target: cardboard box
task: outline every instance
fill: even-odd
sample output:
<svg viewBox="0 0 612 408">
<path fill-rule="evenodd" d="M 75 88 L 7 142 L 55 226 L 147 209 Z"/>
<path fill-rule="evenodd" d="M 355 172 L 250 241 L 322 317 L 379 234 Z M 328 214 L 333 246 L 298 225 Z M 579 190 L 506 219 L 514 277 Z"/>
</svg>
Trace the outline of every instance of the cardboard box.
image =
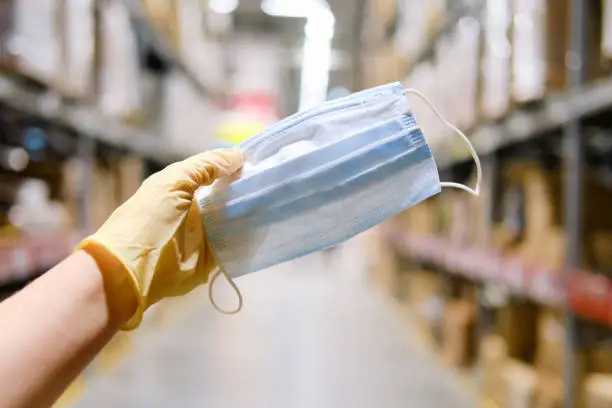
<svg viewBox="0 0 612 408">
<path fill-rule="evenodd" d="M 498 314 L 498 331 L 507 344 L 509 357 L 519 359 L 525 361 L 533 361 L 534 354 L 536 349 L 537 339 L 537 307 L 532 304 L 523 302 L 515 301 L 506 306 L 499 309 Z"/>
<path fill-rule="evenodd" d="M 547 373 L 553 376 L 561 377 L 563 373 L 565 361 L 565 352 L 564 348 L 565 342 L 565 333 L 563 316 L 561 312 L 550 310 L 541 310 L 538 318 L 537 339 L 537 346 L 535 358 L 535 366 L 538 371 Z"/>
<path fill-rule="evenodd" d="M 466 299 L 447 301 L 445 307 L 443 333 L 443 346 L 441 351 L 443 360 L 447 363 L 454 366 L 465 366 L 471 363 L 475 353 L 475 316 L 476 310 L 475 303 Z"/>
<path fill-rule="evenodd" d="M 95 78 L 94 74 L 96 37 L 95 0 L 62 0 L 62 61 L 61 89 L 64 95 L 74 98 L 87 98 L 93 96 Z"/>
<path fill-rule="evenodd" d="M 430 100 L 448 120 L 452 120 L 454 110 L 449 108 L 450 101 L 447 99 L 452 97 L 454 88 L 450 86 L 446 87 L 449 80 L 449 75 L 439 75 L 439 71 L 443 65 L 443 61 L 447 54 L 443 53 L 441 45 L 446 43 L 446 39 L 437 42 L 435 62 L 430 61 L 426 61 L 417 65 L 412 69 L 411 74 L 405 81 L 407 87 L 414 88 L 419 90 L 430 99 Z M 414 115 L 418 123 L 425 135 L 430 146 L 438 146 L 446 141 L 449 134 L 448 128 L 444 126 L 427 105 L 416 99 L 412 105 Z"/>
<path fill-rule="evenodd" d="M 515 360 L 511 360 L 502 368 L 502 379 L 504 384 L 503 403 L 501 406 L 504 408 L 532 408 L 535 401 L 538 382 L 538 377 L 536 372 L 531 366 Z"/>
<path fill-rule="evenodd" d="M 491 240 L 494 234 L 490 231 L 493 222 L 490 218 L 487 205 L 488 202 L 493 202 L 493 191 L 488 186 L 485 181 L 480 187 L 480 198 L 474 199 L 473 197 L 468 200 L 468 205 L 471 216 L 470 222 L 472 226 L 471 231 L 471 240 L 474 245 L 481 248 L 486 247 L 491 247 Z M 474 169 L 474 173 L 469 182 L 470 186 L 475 186 L 477 179 Z M 491 176 L 485 174 L 485 178 Z"/>
<path fill-rule="evenodd" d="M 418 205 L 411 207 L 394 218 L 394 222 L 399 226 L 404 228 L 412 234 L 419 235 L 428 235 L 436 233 L 437 229 L 437 209 L 434 201 L 428 201 L 420 203 Z"/>
<path fill-rule="evenodd" d="M 504 172 L 506 181 L 514 185 L 523 194 L 523 207 L 522 231 L 519 238 L 521 242 L 515 246 L 515 254 L 528 264 L 536 266 L 544 266 L 559 270 L 563 268 L 565 261 L 565 252 L 566 234 L 564 229 L 565 201 L 563 194 L 563 179 L 560 171 L 544 171 L 538 164 L 523 163 L 508 167 Z M 592 173 L 585 176 L 585 190 L 584 199 L 582 258 L 584 268 L 599 270 L 603 272 L 612 271 L 612 215 L 604 209 L 612 205 L 612 190 L 605 186 Z M 546 235 L 546 240 L 541 239 Z"/>
<path fill-rule="evenodd" d="M 587 47 L 587 79 L 590 81 L 596 80 L 609 72 L 611 67 L 610 62 L 603 54 L 603 48 L 595 45 L 603 43 L 604 27 L 603 23 L 604 7 L 603 3 L 608 0 L 587 1 L 587 20 L 586 24 L 587 30 L 587 42 L 590 46 Z"/>
<path fill-rule="evenodd" d="M 402 273 L 402 290 L 404 294 L 405 303 L 414 315 L 421 330 L 427 334 L 428 338 L 435 339 L 439 338 L 444 322 L 444 316 L 445 308 L 443 290 L 443 281 L 438 275 L 431 271 L 425 270 L 414 270 Z"/>
<path fill-rule="evenodd" d="M 134 156 L 126 156 L 128 157 L 121 158 L 117 166 L 118 188 L 118 200 L 121 204 L 129 198 L 135 193 L 142 183 L 144 179 L 144 164 L 141 158 Z"/>
<path fill-rule="evenodd" d="M 563 219 L 561 185 L 558 181 L 552 181 L 557 177 L 556 173 L 546 173 L 537 164 L 527 163 L 522 163 L 508 167 L 504 172 L 505 180 L 511 185 L 507 192 L 513 192 L 515 197 L 509 195 L 507 199 L 517 199 L 514 218 L 505 220 L 509 227 L 514 228 L 514 241 L 508 253 L 517 257 L 528 265 L 549 267 L 555 270 L 560 270 L 564 267 L 566 235 L 562 227 Z M 541 239 L 546 235 L 546 240 Z"/>
<path fill-rule="evenodd" d="M 137 116 L 143 109 L 143 103 L 141 91 L 139 59 L 138 49 L 132 27 L 130 14 L 121 0 L 106 0 L 99 5 L 100 24 L 100 44 L 97 70 L 98 74 L 98 87 L 97 91 L 98 105 L 101 111 L 108 116 L 126 120 Z"/>
<path fill-rule="evenodd" d="M 370 2 L 371 12 L 373 17 L 379 21 L 383 25 L 391 24 L 393 20 L 397 18 L 397 12 L 398 4 L 397 0 L 376 0 Z"/>
<path fill-rule="evenodd" d="M 507 345 L 504 339 L 500 336 L 496 334 L 489 334 L 482 337 L 480 341 L 478 357 L 480 372 L 480 383 L 483 396 L 492 401 L 501 407 L 504 401 L 502 397 L 505 392 L 503 379 L 501 373 L 507 361 L 508 356 Z"/>
<path fill-rule="evenodd" d="M 61 32 L 61 12 L 62 0 L 7 0 L 2 2 L 3 19 L 0 27 L 1 49 L 0 54 L 1 58 L 0 63 L 4 70 L 16 71 L 50 87 L 57 86 L 62 67 Z"/>
<path fill-rule="evenodd" d="M 461 129 L 470 129 L 475 126 L 478 114 L 478 104 L 481 50 L 481 26 L 477 19 L 467 17 L 459 21 L 455 34 L 456 40 L 456 51 L 458 56 L 462 56 L 454 61 L 454 66 L 448 67 L 450 71 L 455 70 L 456 74 L 460 76 L 460 80 L 455 83 L 456 91 L 461 97 L 461 103 L 456 104 L 454 107 L 458 112 L 458 116 L 455 125 Z"/>
<path fill-rule="evenodd" d="M 453 245 L 459 246 L 463 246 L 467 244 L 469 240 L 469 214 L 468 201 L 465 195 L 457 194 L 455 191 L 444 196 L 441 200 L 448 204 L 450 214 L 447 234 L 449 242 Z"/>
<path fill-rule="evenodd" d="M 384 239 L 384 226 L 378 226 L 369 230 L 364 233 L 367 240 L 368 255 L 370 271 L 370 277 L 376 287 L 389 294 L 393 294 L 398 285 L 398 269 L 396 256 Z"/>
<path fill-rule="evenodd" d="M 513 0 L 512 54 L 513 78 L 512 93 L 515 101 L 519 103 L 529 102 L 542 99 L 548 92 L 563 91 L 567 88 L 567 74 L 565 64 L 565 57 L 569 39 L 569 5 L 568 0 Z"/>
<path fill-rule="evenodd" d="M 602 37 L 601 48 L 602 56 L 607 59 L 612 59 L 612 0 L 603 0 L 602 24 Z"/>
<path fill-rule="evenodd" d="M 444 0 L 432 0 L 425 2 L 421 2 L 410 0 L 399 0 L 398 28 L 396 38 L 396 45 L 411 61 L 425 47 L 444 23 L 447 13 L 447 2 Z"/>
<path fill-rule="evenodd" d="M 607 374 L 612 374 L 612 347 L 604 345 L 592 348 L 587 351 L 587 368 L 590 372 L 594 373 Z"/>
<path fill-rule="evenodd" d="M 487 119 L 498 119 L 502 117 L 508 112 L 510 105 L 511 65 L 512 48 L 510 42 L 510 28 L 512 20 L 512 16 L 510 0 L 487 0 L 485 9 L 484 24 L 484 43 L 481 69 L 482 81 L 481 104 L 480 108 L 482 116 Z"/>
<path fill-rule="evenodd" d="M 180 23 L 179 16 L 180 0 L 141 0 L 143 10 L 153 26 L 160 32 L 171 46 L 178 50 L 180 46 Z"/>
<path fill-rule="evenodd" d="M 116 175 L 111 168 L 98 164 L 94 166 L 90 188 L 89 186 L 88 209 L 88 214 L 90 218 L 89 223 L 90 228 L 97 229 L 103 224 L 118 205 L 117 192 L 117 180 Z"/>
<path fill-rule="evenodd" d="M 564 389 L 563 381 L 562 377 L 553 375 L 539 373 L 538 380 L 533 408 L 563 408 L 564 397 L 563 393 Z"/>
<path fill-rule="evenodd" d="M 62 181 L 60 191 L 60 199 L 66 209 L 69 216 L 69 228 L 74 231 L 79 225 L 79 208 L 80 192 L 78 189 L 81 184 L 82 172 L 79 159 L 71 159 L 64 164 L 62 170 Z"/>
<path fill-rule="evenodd" d="M 592 374 L 587 377 L 584 384 L 585 392 L 585 408 L 608 408 L 612 407 L 612 375 L 604 374 Z"/>
<path fill-rule="evenodd" d="M 443 282 L 440 276 L 429 270 L 416 270 L 405 273 L 409 276 L 407 277 L 405 285 L 405 291 L 407 299 L 416 309 L 419 304 L 426 302 L 433 297 L 439 296 L 442 294 Z"/>
</svg>

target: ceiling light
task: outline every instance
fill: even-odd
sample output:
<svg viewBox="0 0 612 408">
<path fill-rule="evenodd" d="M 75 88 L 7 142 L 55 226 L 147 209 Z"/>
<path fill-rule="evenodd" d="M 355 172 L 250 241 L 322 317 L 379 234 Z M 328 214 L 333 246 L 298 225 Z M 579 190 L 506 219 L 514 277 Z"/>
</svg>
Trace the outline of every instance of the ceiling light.
<svg viewBox="0 0 612 408">
<path fill-rule="evenodd" d="M 284 0 L 262 0 L 261 7 L 262 11 L 267 14 L 272 16 L 279 17 L 308 18 L 323 8 L 328 9 L 329 7 L 326 1 L 322 0 L 296 0 L 292 1 Z"/>
<path fill-rule="evenodd" d="M 220 14 L 226 14 L 231 13 L 236 10 L 239 4 L 239 0 L 210 0 L 209 4 L 209 8 L 213 11 Z"/>
</svg>

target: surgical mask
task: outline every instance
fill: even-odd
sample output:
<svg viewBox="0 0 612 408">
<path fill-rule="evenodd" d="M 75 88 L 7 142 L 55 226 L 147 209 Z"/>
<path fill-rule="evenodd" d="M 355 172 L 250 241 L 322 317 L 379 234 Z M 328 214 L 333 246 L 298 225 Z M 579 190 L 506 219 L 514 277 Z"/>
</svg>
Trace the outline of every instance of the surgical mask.
<svg viewBox="0 0 612 408">
<path fill-rule="evenodd" d="M 246 160 L 238 181 L 222 180 L 197 192 L 197 199 L 206 235 L 219 267 L 209 283 L 209 295 L 214 306 L 213 287 L 218 276 L 224 275 L 238 294 L 239 305 L 235 312 L 241 308 L 242 298 L 232 279 L 333 246 L 362 232 L 440 192 L 442 187 L 459 188 L 477 196 L 481 177 L 481 167 L 476 153 L 465 135 L 441 117 L 425 97 L 416 91 L 404 89 L 400 83 L 393 83 L 353 94 L 288 117 L 241 144 Z M 441 120 L 465 140 L 476 163 L 477 181 L 475 190 L 453 182 L 440 182 L 437 167 L 426 140 L 413 115 L 406 93 L 414 94 L 424 100 Z"/>
</svg>

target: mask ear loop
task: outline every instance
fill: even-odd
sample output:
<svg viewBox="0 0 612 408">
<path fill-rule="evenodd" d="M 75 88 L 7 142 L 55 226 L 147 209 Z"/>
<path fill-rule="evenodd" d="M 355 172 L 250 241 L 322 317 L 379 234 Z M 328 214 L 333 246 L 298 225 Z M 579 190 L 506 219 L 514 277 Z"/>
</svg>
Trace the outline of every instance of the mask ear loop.
<svg viewBox="0 0 612 408">
<path fill-rule="evenodd" d="M 477 153 L 468 138 L 463 132 L 446 120 L 426 97 L 418 91 L 413 89 L 404 89 L 404 95 L 408 94 L 412 94 L 420 98 L 424 102 L 425 102 L 435 115 L 448 127 L 461 137 L 466 143 L 476 166 L 477 176 L 476 187 L 474 189 L 462 184 L 451 182 L 442 182 L 440 183 L 442 187 L 461 189 L 475 196 L 479 196 L 480 190 L 480 185 L 482 178 L 482 172 L 480 160 Z"/>
<path fill-rule="evenodd" d="M 243 304 L 243 300 L 242 295 L 239 289 L 230 275 L 220 266 L 214 271 L 208 286 L 208 293 L 209 299 L 213 307 L 219 312 L 223 314 L 231 315 L 236 314 L 242 309 Z M 214 297 L 213 293 L 213 289 L 216 282 L 219 276 L 223 275 L 228 283 L 232 288 L 236 295 L 238 300 L 238 306 L 233 310 L 227 310 L 220 307 L 217 303 Z"/>
</svg>

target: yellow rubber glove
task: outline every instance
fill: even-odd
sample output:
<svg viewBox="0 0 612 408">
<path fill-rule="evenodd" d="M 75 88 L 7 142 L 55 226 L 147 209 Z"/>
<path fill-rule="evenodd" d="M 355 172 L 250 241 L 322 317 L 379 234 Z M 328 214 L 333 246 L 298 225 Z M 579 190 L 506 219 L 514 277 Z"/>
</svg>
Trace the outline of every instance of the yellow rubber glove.
<svg viewBox="0 0 612 408">
<path fill-rule="evenodd" d="M 207 282 L 210 273 L 216 265 L 209 247 L 206 242 L 197 205 L 193 200 L 194 194 L 198 187 L 211 184 L 217 178 L 234 174 L 242 165 L 242 155 L 239 150 L 223 149 L 203 153 L 173 164 L 148 178 L 134 195 L 115 211 L 98 231 L 80 243 L 76 249 L 83 249 L 96 259 L 103 272 L 105 267 L 116 268 L 117 262 L 108 262 L 115 259 L 127 271 L 139 302 L 137 311 L 123 329 L 134 329 L 140 324 L 144 311 L 150 306 L 163 298 L 184 295 L 199 285 Z"/>
</svg>

